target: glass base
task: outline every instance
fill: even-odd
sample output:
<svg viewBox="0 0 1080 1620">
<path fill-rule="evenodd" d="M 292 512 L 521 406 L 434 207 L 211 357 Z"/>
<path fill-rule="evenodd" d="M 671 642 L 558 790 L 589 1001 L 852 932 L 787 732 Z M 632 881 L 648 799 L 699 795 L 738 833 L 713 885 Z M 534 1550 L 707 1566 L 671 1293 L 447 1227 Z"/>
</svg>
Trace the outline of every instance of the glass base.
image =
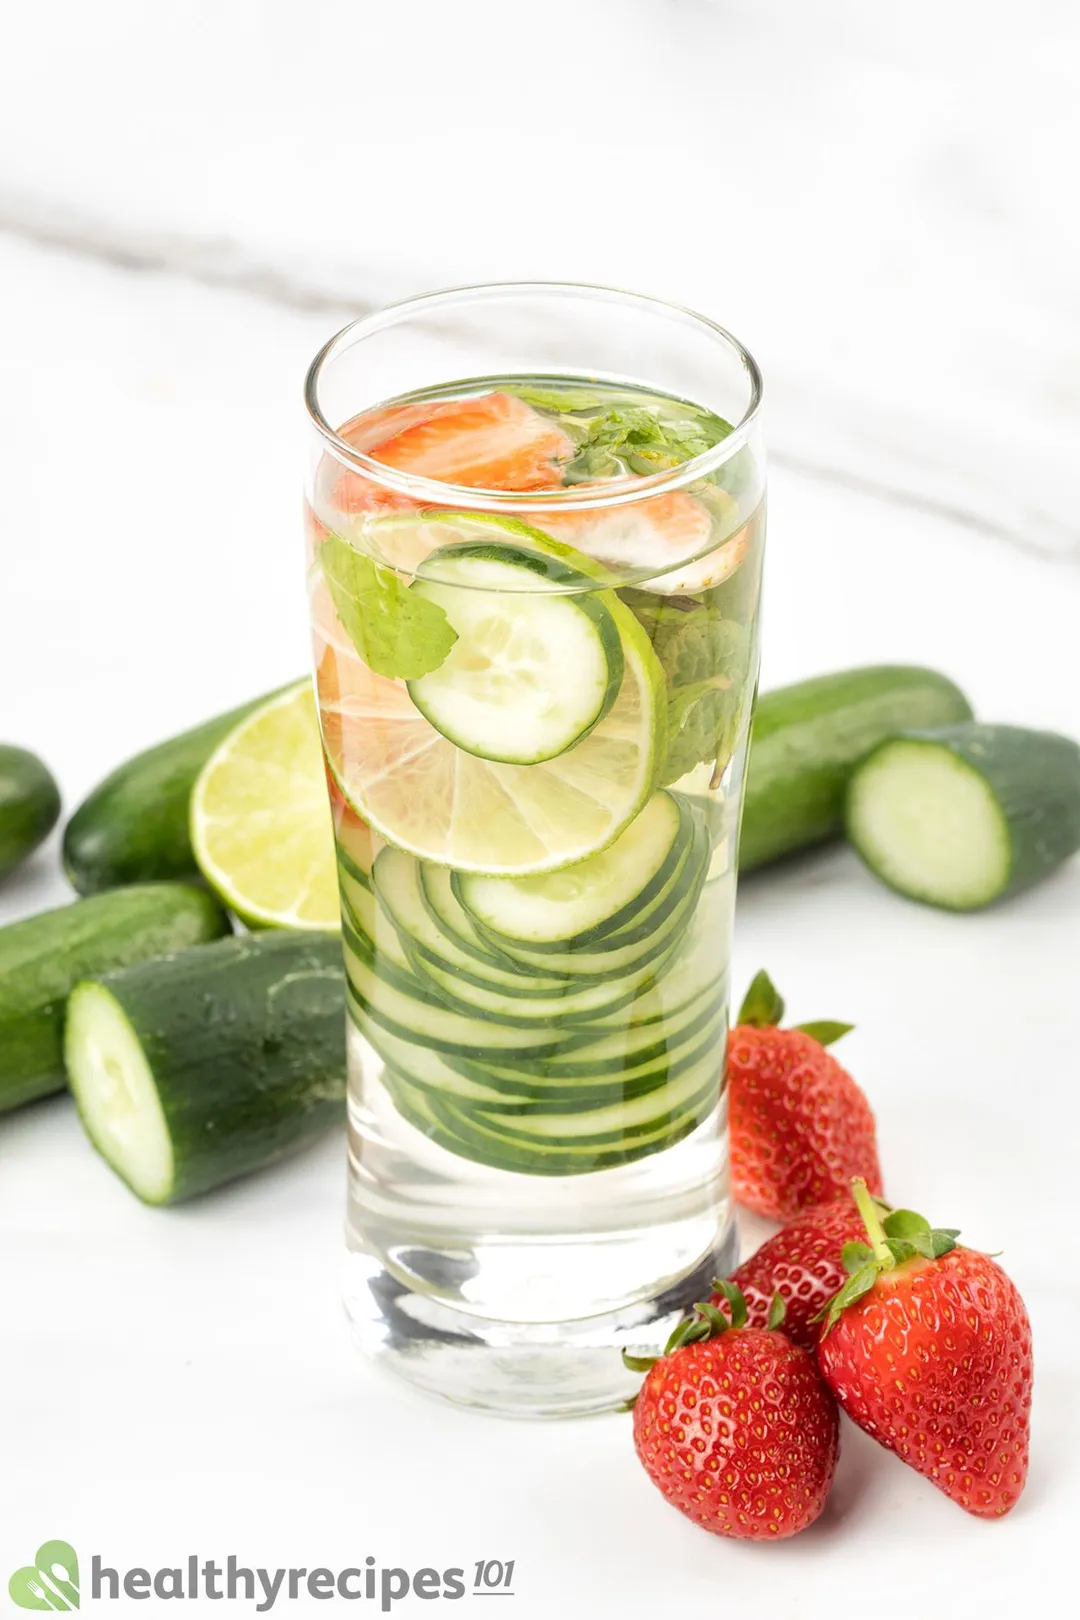
<svg viewBox="0 0 1080 1620">
<path fill-rule="evenodd" d="M 689 1272 L 657 1296 L 604 1315 L 558 1323 L 510 1323 L 481 1318 L 407 1286 L 372 1256 L 353 1251 L 347 1261 L 345 1307 L 362 1350 L 382 1367 L 429 1394 L 490 1414 L 521 1418 L 553 1418 L 588 1415 L 623 1407 L 640 1386 L 641 1375 L 626 1371 L 620 1355 L 624 1349 L 640 1355 L 657 1354 L 680 1319 L 697 1302 L 708 1297 L 714 1277 L 728 1275 L 738 1262 L 738 1239 L 734 1219 L 729 1219 L 715 1246 Z"/>
</svg>

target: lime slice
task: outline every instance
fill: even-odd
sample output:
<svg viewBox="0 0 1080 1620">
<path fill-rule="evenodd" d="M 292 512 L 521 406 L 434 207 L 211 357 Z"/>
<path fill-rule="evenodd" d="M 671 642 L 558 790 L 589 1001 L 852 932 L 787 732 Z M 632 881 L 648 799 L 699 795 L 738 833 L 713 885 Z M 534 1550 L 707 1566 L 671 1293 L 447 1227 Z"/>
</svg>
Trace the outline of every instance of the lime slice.
<svg viewBox="0 0 1080 1620">
<path fill-rule="evenodd" d="M 320 706 L 325 747 L 331 768 L 348 803 L 383 839 L 424 859 L 462 871 L 504 875 L 548 872 L 577 862 L 609 845 L 635 817 L 654 791 L 665 748 L 666 702 L 663 672 L 637 619 L 612 592 L 598 593 L 618 629 L 624 656 L 623 677 L 611 708 L 583 739 L 554 758 L 531 764 L 499 763 L 465 752 L 437 731 L 415 706 L 404 683 L 376 675 L 348 648 L 324 585 L 316 584 L 313 600 Z M 446 541 L 446 517 L 436 525 Z"/>
<path fill-rule="evenodd" d="M 335 930 L 340 920 L 333 836 L 315 705 L 310 683 L 305 681 L 266 703 L 234 728 L 208 760 L 195 784 L 191 805 L 191 835 L 195 855 L 204 876 L 225 902 L 245 922 L 254 926 Z"/>
<path fill-rule="evenodd" d="M 405 513 L 367 515 L 354 537 L 362 551 L 406 574 L 422 571 L 429 580 L 457 582 L 452 565 L 444 574 L 433 554 L 449 547 L 465 544 L 524 545 L 565 565 L 577 566 L 580 572 L 602 584 L 610 582 L 596 562 L 573 550 L 570 545 L 518 519 L 497 514 L 430 508 Z M 565 589 L 562 569 L 549 581 L 549 588 L 558 593 Z M 533 579 L 519 587 L 533 592 L 544 587 L 541 580 Z"/>
</svg>

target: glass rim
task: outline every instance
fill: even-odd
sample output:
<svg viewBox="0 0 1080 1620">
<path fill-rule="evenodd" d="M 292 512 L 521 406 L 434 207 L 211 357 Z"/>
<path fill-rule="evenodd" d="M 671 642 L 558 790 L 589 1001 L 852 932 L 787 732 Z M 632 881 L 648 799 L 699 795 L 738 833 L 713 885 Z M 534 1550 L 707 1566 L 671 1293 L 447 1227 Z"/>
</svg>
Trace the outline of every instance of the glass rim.
<svg viewBox="0 0 1080 1620">
<path fill-rule="evenodd" d="M 359 472 L 374 483 L 426 505 L 490 511 L 541 513 L 546 510 L 592 510 L 632 504 L 646 497 L 681 488 L 716 471 L 744 447 L 757 425 L 763 397 L 762 373 L 750 352 L 729 330 L 687 306 L 630 290 L 600 284 L 559 281 L 500 281 L 459 285 L 398 300 L 346 324 L 323 345 L 309 366 L 304 383 L 304 406 L 327 452 L 345 467 Z M 356 342 L 429 311 L 479 302 L 493 295 L 577 297 L 592 296 L 600 300 L 660 313 L 735 353 L 747 377 L 751 395 L 746 409 L 727 435 L 708 450 L 670 469 L 591 489 L 582 485 L 535 491 L 509 491 L 463 486 L 402 472 L 353 447 L 327 420 L 318 398 L 323 369 Z M 376 410 L 392 401 L 374 401 L 364 409 Z"/>
</svg>

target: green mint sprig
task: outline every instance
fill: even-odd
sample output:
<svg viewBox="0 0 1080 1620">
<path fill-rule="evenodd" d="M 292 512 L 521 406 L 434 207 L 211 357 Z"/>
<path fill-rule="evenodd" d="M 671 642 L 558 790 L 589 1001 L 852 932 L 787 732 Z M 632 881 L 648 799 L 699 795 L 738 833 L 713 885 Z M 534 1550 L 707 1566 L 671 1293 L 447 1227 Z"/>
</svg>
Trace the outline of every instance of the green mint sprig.
<svg viewBox="0 0 1080 1620">
<path fill-rule="evenodd" d="M 411 592 L 392 570 L 379 565 L 336 535 L 330 535 L 319 548 L 319 560 L 337 615 L 361 659 L 375 673 L 393 679 L 416 679 L 440 667 L 458 637 L 441 607 Z"/>
<path fill-rule="evenodd" d="M 629 472 L 643 475 L 668 470 L 710 449 L 731 431 L 730 425 L 710 413 L 703 412 L 693 420 L 681 420 L 652 409 L 629 407 L 612 407 L 590 421 L 584 438 L 578 445 L 576 454 L 565 466 L 562 478 L 567 486 Z"/>
</svg>

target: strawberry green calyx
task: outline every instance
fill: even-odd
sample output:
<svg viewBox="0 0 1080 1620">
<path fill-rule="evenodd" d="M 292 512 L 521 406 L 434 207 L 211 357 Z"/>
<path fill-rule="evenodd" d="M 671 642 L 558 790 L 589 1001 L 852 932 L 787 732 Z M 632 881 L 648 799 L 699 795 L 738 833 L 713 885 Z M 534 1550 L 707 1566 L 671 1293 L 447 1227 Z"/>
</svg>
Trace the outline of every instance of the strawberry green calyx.
<svg viewBox="0 0 1080 1620">
<path fill-rule="evenodd" d="M 757 1028 L 774 1027 L 780 1025 L 786 1005 L 765 970 L 760 970 L 752 979 L 738 1015 L 737 1023 Z"/>
<path fill-rule="evenodd" d="M 748 1319 L 748 1306 L 742 1291 L 728 1280 L 715 1280 L 712 1287 L 727 1300 L 731 1311 L 730 1321 L 718 1306 L 710 1303 L 699 1303 L 694 1306 L 693 1313 L 678 1324 L 670 1336 L 660 1356 L 635 1356 L 625 1350 L 621 1358 L 629 1371 L 648 1373 L 659 1360 L 686 1346 L 717 1338 L 727 1331 L 736 1331 L 745 1327 Z M 780 1327 L 785 1315 L 785 1302 L 777 1291 L 770 1304 L 767 1327 L 770 1331 Z"/>
<path fill-rule="evenodd" d="M 880 1276 L 918 1257 L 931 1261 L 939 1259 L 956 1247 L 959 1229 L 934 1229 L 922 1215 L 907 1209 L 883 1210 L 881 1203 L 873 1198 L 863 1178 L 853 1178 L 852 1194 L 867 1233 L 868 1242 L 850 1242 L 841 1250 L 841 1261 L 849 1275 L 847 1281 L 813 1320 L 824 1322 L 822 1337 L 827 1334 L 847 1308 L 868 1293 Z"/>
<path fill-rule="evenodd" d="M 760 970 L 751 981 L 737 1019 L 738 1025 L 759 1028 L 779 1027 L 784 1014 L 785 1003 L 765 970 Z M 823 1046 L 829 1046 L 854 1028 L 852 1024 L 831 1020 L 817 1020 L 791 1027 L 810 1036 Z"/>
</svg>

